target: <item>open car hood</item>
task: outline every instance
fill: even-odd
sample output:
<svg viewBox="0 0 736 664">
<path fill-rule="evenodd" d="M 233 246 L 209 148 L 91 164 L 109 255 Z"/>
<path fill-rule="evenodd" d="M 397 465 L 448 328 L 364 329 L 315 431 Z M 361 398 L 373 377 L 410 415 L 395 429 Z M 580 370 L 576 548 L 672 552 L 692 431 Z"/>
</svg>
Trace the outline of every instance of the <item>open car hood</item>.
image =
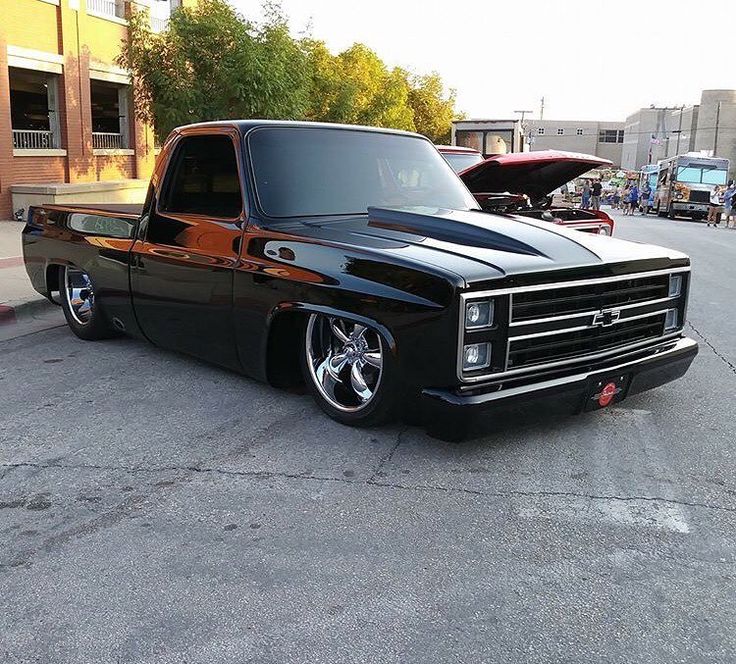
<svg viewBox="0 0 736 664">
<path fill-rule="evenodd" d="M 459 173 L 460 177 L 472 193 L 508 192 L 518 194 L 526 194 L 533 201 L 538 201 L 557 188 L 594 168 L 611 166 L 612 162 L 590 155 L 568 152 L 547 150 L 535 152 L 515 153 L 494 156 Z"/>
</svg>

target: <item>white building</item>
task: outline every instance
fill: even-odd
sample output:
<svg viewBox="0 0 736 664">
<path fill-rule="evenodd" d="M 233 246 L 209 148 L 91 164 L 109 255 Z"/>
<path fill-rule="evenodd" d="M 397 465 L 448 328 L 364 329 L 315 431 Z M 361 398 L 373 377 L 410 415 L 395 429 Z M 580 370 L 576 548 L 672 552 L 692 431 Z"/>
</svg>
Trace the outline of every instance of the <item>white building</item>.
<svg viewBox="0 0 736 664">
<path fill-rule="evenodd" d="M 560 150 L 590 154 L 612 161 L 616 167 L 620 166 L 622 149 L 624 138 L 624 122 L 614 122 L 526 119 L 523 124 L 520 119 L 506 120 L 475 119 L 454 121 L 452 129 L 452 144 L 475 148 L 486 155 L 523 151 Z"/>
<path fill-rule="evenodd" d="M 625 140 L 623 148 L 622 167 L 629 170 L 637 170 L 649 163 L 656 163 L 659 159 L 689 152 L 696 152 L 730 159 L 732 174 L 736 166 L 736 90 L 704 90 L 701 95 L 700 104 L 673 108 L 655 108 L 641 109 L 626 119 Z"/>
</svg>

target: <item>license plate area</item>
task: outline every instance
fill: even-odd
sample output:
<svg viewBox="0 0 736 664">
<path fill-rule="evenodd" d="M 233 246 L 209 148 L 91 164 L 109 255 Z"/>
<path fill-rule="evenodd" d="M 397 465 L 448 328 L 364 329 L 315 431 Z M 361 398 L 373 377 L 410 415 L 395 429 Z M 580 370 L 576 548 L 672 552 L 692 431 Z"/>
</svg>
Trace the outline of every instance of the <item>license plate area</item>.
<svg viewBox="0 0 736 664">
<path fill-rule="evenodd" d="M 630 381 L 630 374 L 615 374 L 599 379 L 591 380 L 588 390 L 588 394 L 585 405 L 585 410 L 596 410 L 607 407 L 624 399 L 626 395 Z"/>
</svg>

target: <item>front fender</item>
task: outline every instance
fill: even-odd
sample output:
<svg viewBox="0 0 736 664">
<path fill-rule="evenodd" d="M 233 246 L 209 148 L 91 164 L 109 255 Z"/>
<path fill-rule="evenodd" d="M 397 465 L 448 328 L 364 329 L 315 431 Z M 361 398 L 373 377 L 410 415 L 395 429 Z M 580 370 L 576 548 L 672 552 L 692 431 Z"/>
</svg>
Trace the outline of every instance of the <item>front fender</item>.
<svg viewBox="0 0 736 664">
<path fill-rule="evenodd" d="M 396 354 L 397 346 L 396 338 L 391 330 L 385 325 L 374 318 L 334 307 L 306 302 L 281 302 L 269 312 L 267 324 L 270 331 L 275 318 L 280 315 L 297 313 L 305 315 L 316 313 L 346 319 L 357 322 L 374 329 L 382 336 L 392 353 Z"/>
</svg>

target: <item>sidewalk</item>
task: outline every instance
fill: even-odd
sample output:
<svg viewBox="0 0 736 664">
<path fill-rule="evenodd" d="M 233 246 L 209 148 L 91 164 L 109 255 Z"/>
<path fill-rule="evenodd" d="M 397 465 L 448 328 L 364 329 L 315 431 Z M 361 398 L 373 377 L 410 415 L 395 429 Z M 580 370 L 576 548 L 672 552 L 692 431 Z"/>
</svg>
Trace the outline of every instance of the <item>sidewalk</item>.
<svg viewBox="0 0 736 664">
<path fill-rule="evenodd" d="M 20 317 L 33 316 L 46 311 L 53 306 L 41 295 L 34 290 L 29 280 L 24 266 L 21 241 L 21 234 L 24 224 L 12 221 L 0 221 L 0 325 L 14 322 Z"/>
</svg>

